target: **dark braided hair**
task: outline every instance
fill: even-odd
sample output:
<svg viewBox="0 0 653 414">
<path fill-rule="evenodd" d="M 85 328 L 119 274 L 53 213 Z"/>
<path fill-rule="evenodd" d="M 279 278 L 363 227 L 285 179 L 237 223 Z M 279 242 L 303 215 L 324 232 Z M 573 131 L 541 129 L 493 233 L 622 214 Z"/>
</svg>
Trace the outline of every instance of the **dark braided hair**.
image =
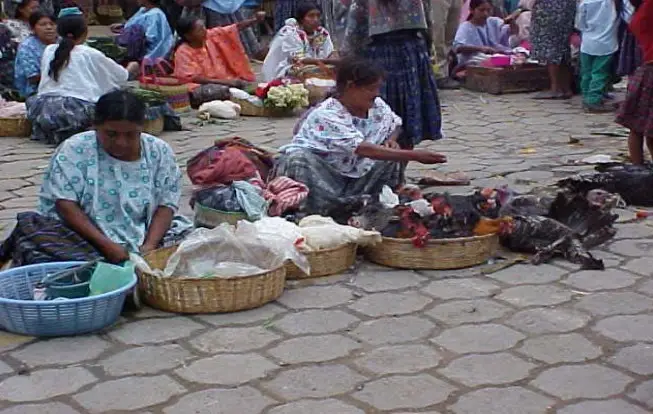
<svg viewBox="0 0 653 414">
<path fill-rule="evenodd" d="M 57 31 L 61 40 L 55 52 L 53 60 L 50 63 L 48 75 L 58 82 L 61 70 L 69 63 L 71 53 L 77 42 L 80 39 L 87 33 L 87 25 L 83 15 L 71 15 L 62 17 L 57 21 Z"/>
<path fill-rule="evenodd" d="M 95 107 L 94 125 L 101 125 L 107 122 L 116 121 L 127 121 L 139 125 L 143 125 L 145 121 L 146 106 L 143 100 L 134 94 L 126 90 L 115 90 L 104 95 L 99 99 Z"/>
<path fill-rule="evenodd" d="M 339 94 L 343 91 L 350 82 L 356 86 L 366 86 L 371 85 L 377 82 L 385 76 L 385 72 L 372 62 L 366 59 L 354 56 L 343 58 L 337 66 L 336 83 L 336 89 Z"/>
</svg>

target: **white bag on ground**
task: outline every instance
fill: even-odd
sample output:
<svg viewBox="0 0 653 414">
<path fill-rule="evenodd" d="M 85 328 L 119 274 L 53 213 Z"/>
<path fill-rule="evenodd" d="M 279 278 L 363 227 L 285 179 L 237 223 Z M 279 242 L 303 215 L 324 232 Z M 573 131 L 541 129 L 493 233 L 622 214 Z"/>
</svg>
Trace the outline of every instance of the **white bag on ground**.
<svg viewBox="0 0 653 414">
<path fill-rule="evenodd" d="M 315 215 L 305 217 L 299 222 L 299 226 L 301 233 L 305 238 L 306 250 L 313 251 L 335 248 L 347 243 L 354 243 L 363 246 L 373 245 L 382 241 L 381 234 L 375 231 L 367 231 L 349 226 L 337 224 L 332 218 Z"/>
</svg>

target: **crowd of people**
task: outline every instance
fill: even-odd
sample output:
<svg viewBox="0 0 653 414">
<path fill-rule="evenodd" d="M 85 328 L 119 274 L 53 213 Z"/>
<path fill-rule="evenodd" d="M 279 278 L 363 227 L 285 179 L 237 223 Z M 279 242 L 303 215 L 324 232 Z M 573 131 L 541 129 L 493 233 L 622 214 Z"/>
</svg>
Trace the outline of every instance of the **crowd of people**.
<svg viewBox="0 0 653 414">
<path fill-rule="evenodd" d="M 303 79 L 327 70 L 335 73 L 336 86 L 332 94 L 305 113 L 296 126 L 291 143 L 281 149 L 272 174 L 304 183 L 310 191 L 302 208 L 307 212 L 325 212 L 352 196 L 380 193 L 384 185 L 402 186 L 407 162 L 434 164 L 447 162 L 442 154 L 414 148 L 423 140 L 438 140 L 443 137 L 438 88 L 458 88 L 457 80 L 470 65 L 478 65 L 497 55 L 526 54 L 548 68 L 552 87 L 533 98 L 559 100 L 572 98 L 574 34 L 581 33 L 578 59 L 584 107 L 591 112 L 605 112 L 609 106 L 609 89 L 619 74 L 631 75 L 626 102 L 620 106 L 617 121 L 631 130 L 630 149 L 633 163 L 642 163 L 644 141 L 652 151 L 653 123 L 649 114 L 653 73 L 650 65 L 652 45 L 647 24 L 653 10 L 653 0 L 634 5 L 625 0 L 522 0 L 495 4 L 488 0 L 340 0 L 314 2 L 277 1 L 274 14 L 277 31 L 268 49 L 257 39 L 254 29 L 268 17 L 251 2 L 210 0 L 175 8 L 160 0 L 140 0 L 140 8 L 124 23 L 111 26 L 116 42 L 127 49 L 126 58 L 118 62 L 88 45 L 88 14 L 76 4 L 40 3 L 36 0 L 17 0 L 12 17 L 0 24 L 0 63 L 12 69 L 10 79 L 2 72 L 3 97 L 25 99 L 34 139 L 59 145 L 44 179 L 39 214 L 20 214 L 16 230 L 0 249 L 0 257 L 22 264 L 45 260 L 78 260 L 81 253 L 104 257 L 117 263 L 130 251 L 148 251 L 183 237 L 191 223 L 176 215 L 180 194 L 180 173 L 169 145 L 143 132 L 145 105 L 122 87 L 140 74 L 142 64 L 164 58 L 173 64 L 171 76 L 188 85 L 192 105 L 229 97 L 229 88 L 247 89 L 257 82 L 251 64 L 252 59 L 263 58 L 263 76 L 267 81 L 283 77 Z"/>
</svg>

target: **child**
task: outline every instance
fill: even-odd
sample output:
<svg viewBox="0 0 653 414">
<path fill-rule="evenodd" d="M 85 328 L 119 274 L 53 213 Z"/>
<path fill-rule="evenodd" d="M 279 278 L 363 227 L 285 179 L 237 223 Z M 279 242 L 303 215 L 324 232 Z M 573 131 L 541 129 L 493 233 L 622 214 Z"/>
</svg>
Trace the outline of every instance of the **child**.
<svg viewBox="0 0 653 414">
<path fill-rule="evenodd" d="M 644 62 L 629 79 L 626 98 L 619 110 L 616 122 L 631 130 L 628 142 L 630 158 L 633 164 L 643 164 L 644 160 L 643 150 L 644 138 L 646 138 L 646 143 L 649 151 L 653 157 L 653 17 L 653 0 L 645 0 L 634 15 L 629 27 L 641 48 Z"/>
<path fill-rule="evenodd" d="M 628 22 L 633 12 L 633 7 L 628 0 L 582 0 L 579 5 L 576 20 L 576 27 L 581 33 L 581 88 L 584 108 L 589 113 L 600 113 L 611 112 L 612 108 L 605 105 L 603 99 L 609 83 L 612 77 L 612 59 L 618 48 L 618 37 L 619 17 Z M 619 1 L 619 8 L 615 3 Z"/>
</svg>

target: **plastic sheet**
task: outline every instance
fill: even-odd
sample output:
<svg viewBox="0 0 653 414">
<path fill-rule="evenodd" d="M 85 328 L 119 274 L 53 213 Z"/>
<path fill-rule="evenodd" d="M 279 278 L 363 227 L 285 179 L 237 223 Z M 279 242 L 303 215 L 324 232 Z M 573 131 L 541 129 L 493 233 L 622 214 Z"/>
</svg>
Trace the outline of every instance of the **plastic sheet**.
<svg viewBox="0 0 653 414">
<path fill-rule="evenodd" d="M 102 262 L 98 262 L 92 275 L 90 281 L 90 296 L 94 296 L 115 291 L 127 285 L 132 282 L 135 269 L 134 263 L 129 261 L 120 266 Z"/>
</svg>

